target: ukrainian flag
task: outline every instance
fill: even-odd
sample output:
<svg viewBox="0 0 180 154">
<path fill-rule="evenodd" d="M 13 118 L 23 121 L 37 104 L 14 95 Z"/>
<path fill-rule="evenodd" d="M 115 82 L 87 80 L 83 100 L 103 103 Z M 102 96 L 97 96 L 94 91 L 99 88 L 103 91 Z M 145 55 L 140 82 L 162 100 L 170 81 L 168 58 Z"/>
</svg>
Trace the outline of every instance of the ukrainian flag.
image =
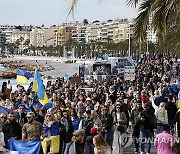
<svg viewBox="0 0 180 154">
<path fill-rule="evenodd" d="M 45 88 L 44 87 L 43 82 L 40 75 L 38 71 L 36 69 L 35 74 L 33 85 L 33 91 L 37 92 L 37 95 L 39 99 L 39 101 L 42 105 L 46 105 L 44 104 L 48 103 L 48 98 L 45 92 Z"/>
<path fill-rule="evenodd" d="M 107 53 L 106 55 L 105 53 L 104 58 L 107 62 L 109 58 L 108 54 Z"/>
<path fill-rule="evenodd" d="M 50 146 L 50 154 L 51 152 L 54 153 L 59 153 L 60 149 L 59 146 L 60 148 L 60 135 L 55 135 L 57 136 L 50 136 L 50 141 L 51 139 Z M 48 145 L 47 142 L 47 138 L 43 138 L 45 139 L 41 142 L 43 151 L 45 154 L 47 153 L 47 149 Z"/>
<path fill-rule="evenodd" d="M 16 82 L 19 83 L 27 83 L 28 81 L 32 76 L 33 75 L 29 72 L 19 69 L 17 69 L 17 73 Z"/>
</svg>

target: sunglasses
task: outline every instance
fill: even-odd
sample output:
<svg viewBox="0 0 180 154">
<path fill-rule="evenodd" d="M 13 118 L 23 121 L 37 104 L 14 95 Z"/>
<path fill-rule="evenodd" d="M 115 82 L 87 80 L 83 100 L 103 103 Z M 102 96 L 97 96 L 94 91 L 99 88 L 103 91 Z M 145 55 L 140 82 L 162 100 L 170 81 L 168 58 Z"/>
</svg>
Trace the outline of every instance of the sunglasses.
<svg viewBox="0 0 180 154">
<path fill-rule="evenodd" d="M 5 119 L 7 118 L 2 116 L 1 118 Z"/>
<path fill-rule="evenodd" d="M 47 115 L 47 117 L 53 117 L 51 115 Z"/>
</svg>

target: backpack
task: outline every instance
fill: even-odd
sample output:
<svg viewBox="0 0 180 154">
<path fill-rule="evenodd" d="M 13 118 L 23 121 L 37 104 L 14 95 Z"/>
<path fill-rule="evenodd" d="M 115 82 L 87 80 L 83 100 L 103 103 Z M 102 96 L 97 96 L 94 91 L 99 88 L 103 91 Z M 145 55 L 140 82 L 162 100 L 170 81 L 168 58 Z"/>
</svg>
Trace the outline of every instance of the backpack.
<svg viewBox="0 0 180 154">
<path fill-rule="evenodd" d="M 86 142 L 89 148 L 90 152 L 90 154 L 93 154 L 93 150 L 92 145 L 88 142 Z M 69 150 L 71 145 L 72 145 L 73 141 L 71 141 L 68 146 L 67 149 L 67 154 L 69 154 Z"/>
</svg>

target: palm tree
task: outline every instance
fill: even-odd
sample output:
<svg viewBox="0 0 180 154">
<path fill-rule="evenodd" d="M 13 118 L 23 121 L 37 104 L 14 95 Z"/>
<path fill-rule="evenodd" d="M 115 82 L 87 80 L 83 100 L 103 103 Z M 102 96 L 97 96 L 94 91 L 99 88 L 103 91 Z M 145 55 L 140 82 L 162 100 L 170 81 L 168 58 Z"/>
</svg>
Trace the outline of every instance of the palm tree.
<svg viewBox="0 0 180 154">
<path fill-rule="evenodd" d="M 22 51 L 20 51 L 22 55 L 23 44 L 24 38 L 22 37 L 21 36 L 19 40 L 20 42 L 21 49 L 20 50 Z"/>
<path fill-rule="evenodd" d="M 180 28 L 175 26 L 179 25 L 179 21 L 180 17 L 179 18 L 180 13 L 179 6 L 180 8 L 180 4 L 179 0 L 147 0 L 143 1 L 137 0 L 128 0 L 128 5 L 137 7 L 139 3 L 139 13 L 135 20 L 135 37 L 138 38 L 140 37 L 145 38 L 146 36 L 146 32 L 150 26 L 155 30 L 156 30 L 159 36 L 160 34 L 162 38 L 163 37 L 167 35 L 169 30 L 176 27 L 177 29 Z"/>
</svg>

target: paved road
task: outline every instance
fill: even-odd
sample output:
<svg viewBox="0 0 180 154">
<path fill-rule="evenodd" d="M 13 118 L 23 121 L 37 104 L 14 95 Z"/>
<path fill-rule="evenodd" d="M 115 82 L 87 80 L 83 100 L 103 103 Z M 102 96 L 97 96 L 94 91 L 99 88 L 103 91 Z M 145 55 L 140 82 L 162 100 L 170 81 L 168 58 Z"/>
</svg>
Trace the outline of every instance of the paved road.
<svg viewBox="0 0 180 154">
<path fill-rule="evenodd" d="M 133 154 L 134 152 L 134 145 L 131 145 L 131 146 L 125 149 L 123 153 L 124 154 Z M 151 154 L 157 154 L 157 151 L 155 147 L 153 145 L 151 149 Z"/>
</svg>

